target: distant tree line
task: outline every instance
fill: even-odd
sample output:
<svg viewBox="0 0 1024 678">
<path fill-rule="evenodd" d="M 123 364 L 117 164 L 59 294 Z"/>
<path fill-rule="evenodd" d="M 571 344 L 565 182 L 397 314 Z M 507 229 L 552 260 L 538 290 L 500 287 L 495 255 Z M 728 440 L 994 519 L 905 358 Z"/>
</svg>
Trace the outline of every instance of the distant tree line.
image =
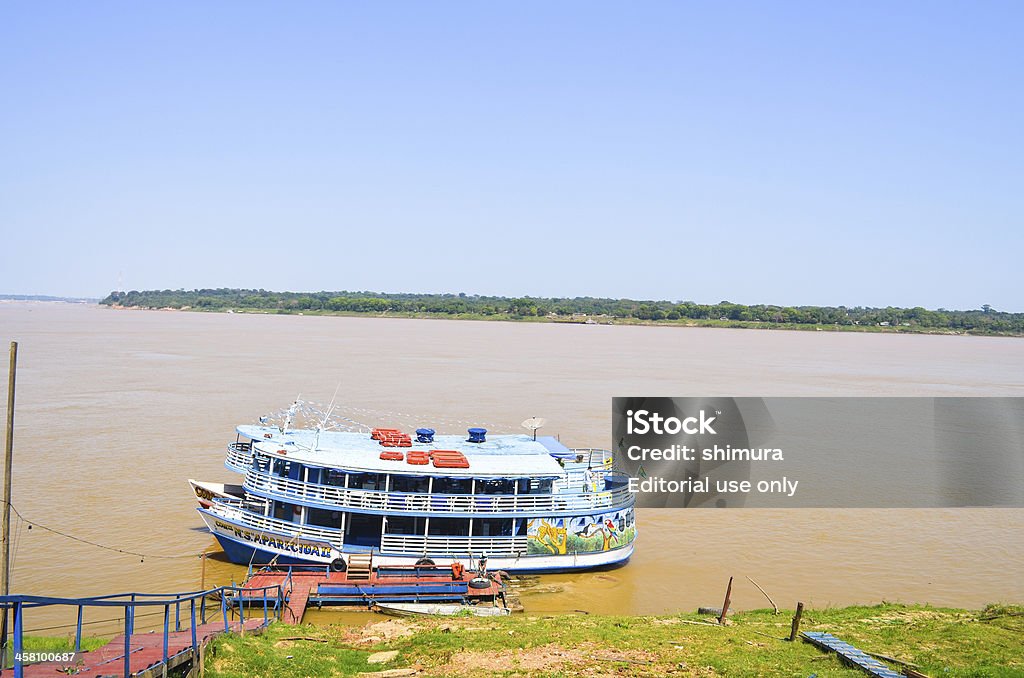
<svg viewBox="0 0 1024 678">
<path fill-rule="evenodd" d="M 746 305 L 723 301 L 717 304 L 582 297 L 571 298 L 505 297 L 458 294 L 414 294 L 340 291 L 311 293 L 273 292 L 260 289 L 223 289 L 213 289 L 113 292 L 99 303 L 127 307 L 208 310 L 262 311 L 284 313 L 300 312 L 464 316 L 522 319 L 531 317 L 569 320 L 581 317 L 647 321 L 696 321 L 713 324 L 814 325 L 908 328 L 912 331 L 952 331 L 976 334 L 1024 334 L 1024 313 L 1000 312 L 985 304 L 978 310 L 929 310 L 921 307 L 900 308 Z"/>
</svg>

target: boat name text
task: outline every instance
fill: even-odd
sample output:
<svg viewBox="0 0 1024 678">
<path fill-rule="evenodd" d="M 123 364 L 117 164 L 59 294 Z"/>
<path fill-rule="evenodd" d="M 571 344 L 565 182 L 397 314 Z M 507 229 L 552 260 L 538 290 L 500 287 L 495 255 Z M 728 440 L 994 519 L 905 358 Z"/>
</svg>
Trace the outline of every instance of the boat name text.
<svg viewBox="0 0 1024 678">
<path fill-rule="evenodd" d="M 256 533 L 219 521 L 215 521 L 215 526 L 221 531 L 230 533 L 240 539 L 262 546 L 268 546 L 283 551 L 328 558 L 332 557 L 332 549 L 328 546 L 288 540 Z"/>
</svg>

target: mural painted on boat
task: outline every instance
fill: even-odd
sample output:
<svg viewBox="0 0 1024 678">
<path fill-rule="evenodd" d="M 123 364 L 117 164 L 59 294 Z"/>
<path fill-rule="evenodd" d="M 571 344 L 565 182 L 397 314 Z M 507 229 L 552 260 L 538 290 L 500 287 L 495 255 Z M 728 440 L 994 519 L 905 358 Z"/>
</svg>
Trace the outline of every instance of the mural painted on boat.
<svg viewBox="0 0 1024 678">
<path fill-rule="evenodd" d="M 574 553 L 601 552 L 624 546 L 632 542 L 635 537 L 634 512 L 632 508 L 598 515 L 546 519 L 542 518 L 529 519 L 527 529 L 527 555 L 564 555 Z"/>
</svg>

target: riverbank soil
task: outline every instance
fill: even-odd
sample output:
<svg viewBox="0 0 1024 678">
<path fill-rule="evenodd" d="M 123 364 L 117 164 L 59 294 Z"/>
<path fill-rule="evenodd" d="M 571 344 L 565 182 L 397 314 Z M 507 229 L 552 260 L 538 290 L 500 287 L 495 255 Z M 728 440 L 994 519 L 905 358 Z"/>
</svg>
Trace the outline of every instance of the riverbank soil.
<svg viewBox="0 0 1024 678">
<path fill-rule="evenodd" d="M 500 619 L 466 618 L 373 620 L 362 626 L 292 626 L 276 624 L 262 636 L 223 636 L 207 654 L 206 673 L 210 678 L 244 676 L 346 676 L 368 674 L 383 677 L 472 675 L 529 676 L 787 676 L 816 674 L 820 677 L 866 675 L 805 642 L 788 642 L 793 611 L 757 610 L 736 614 L 722 627 L 711 618 L 692 614 L 655 617 L 620 617 L 591 615 L 536 617 L 515 615 Z M 916 670 L 933 677 L 1024 676 L 1024 606 L 990 606 L 980 611 L 885 604 L 877 606 L 803 610 L 801 630 L 827 631 L 861 649 L 915 665 Z"/>
</svg>

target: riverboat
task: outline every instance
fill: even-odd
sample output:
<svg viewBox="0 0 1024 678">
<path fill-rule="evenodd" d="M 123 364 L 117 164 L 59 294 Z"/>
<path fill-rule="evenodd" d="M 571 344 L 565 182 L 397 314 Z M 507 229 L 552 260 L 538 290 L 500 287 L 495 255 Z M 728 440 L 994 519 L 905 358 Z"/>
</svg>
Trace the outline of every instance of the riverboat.
<svg viewBox="0 0 1024 678">
<path fill-rule="evenodd" d="M 232 563 L 320 564 L 345 571 L 353 554 L 371 555 L 374 566 L 429 564 L 446 567 L 458 562 L 473 567 L 484 557 L 491 569 L 511 571 L 568 571 L 624 564 L 631 556 L 637 535 L 633 496 L 628 489 L 628 476 L 612 470 L 612 454 L 604 449 L 570 449 L 554 437 L 523 434 L 491 435 L 483 428 L 470 428 L 466 435 L 436 435 L 433 429 L 421 428 L 412 433 L 380 428 L 361 431 L 289 427 L 291 416 L 285 425 L 238 425 L 236 440 L 228 445 L 225 467 L 243 476 L 241 485 L 189 481 L 200 504 L 198 511 Z"/>
</svg>

